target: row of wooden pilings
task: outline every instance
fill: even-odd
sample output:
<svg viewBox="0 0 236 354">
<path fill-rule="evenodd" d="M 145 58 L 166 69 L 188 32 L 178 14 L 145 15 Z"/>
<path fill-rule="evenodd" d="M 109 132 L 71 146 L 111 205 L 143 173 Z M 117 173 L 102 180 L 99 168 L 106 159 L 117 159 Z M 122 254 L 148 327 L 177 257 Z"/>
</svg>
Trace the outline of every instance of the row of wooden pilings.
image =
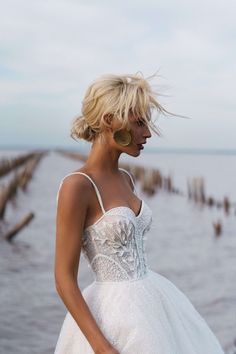
<svg viewBox="0 0 236 354">
<path fill-rule="evenodd" d="M 14 158 L 4 158 L 0 160 L 0 177 L 1 177 L 7 174 L 18 167 L 19 167 L 22 165 L 23 165 L 33 158 L 34 158 L 35 154 L 34 152 L 29 152 L 31 153 L 23 154 Z"/>
<path fill-rule="evenodd" d="M 204 178 L 202 177 L 197 177 L 199 178 L 194 178 L 191 180 L 188 179 L 188 196 L 190 200 L 191 198 L 194 202 L 210 206 L 210 207 L 215 206 L 218 208 L 223 208 L 224 212 L 228 215 L 230 213 L 230 209 L 234 207 L 233 202 L 232 204 L 227 196 L 226 196 L 221 200 L 216 200 L 214 197 L 210 196 L 206 196 Z M 236 211 L 235 209 L 235 213 L 236 215 Z"/>
<path fill-rule="evenodd" d="M 147 168 L 142 166 L 124 163 L 120 163 L 119 166 L 125 169 L 133 174 L 135 180 L 139 180 L 141 187 L 144 192 L 150 196 L 156 193 L 158 189 L 163 189 L 169 192 L 177 194 L 183 193 L 178 189 L 173 186 L 172 176 L 165 176 L 157 169 Z M 63 150 L 56 150 L 60 153 L 67 157 L 71 158 L 85 162 L 87 159 L 87 155 L 72 152 Z"/>
<path fill-rule="evenodd" d="M 0 160 L 0 177 L 4 176 L 13 171 L 13 176 L 8 178 L 6 184 L 1 184 L 0 187 L 0 235 L 9 241 L 34 218 L 34 213 L 32 212 L 27 213 L 23 218 L 6 230 L 4 226 L 6 223 L 5 217 L 7 205 L 16 195 L 19 188 L 26 192 L 27 186 L 33 176 L 36 167 L 41 159 L 45 154 L 45 152 L 35 151 L 27 154 L 21 155 L 15 158 L 10 159 L 6 159 Z"/>
<path fill-rule="evenodd" d="M 198 178 L 188 179 L 187 185 L 188 183 L 188 198 L 192 200 L 196 203 L 200 205 L 205 205 L 209 207 L 215 207 L 218 209 L 223 209 L 225 216 L 229 216 L 231 212 L 232 209 L 235 216 L 236 214 L 236 203 L 234 203 L 230 202 L 229 197 L 224 195 L 223 200 L 218 200 L 212 196 L 207 196 L 205 190 L 205 182 L 203 177 L 196 177 Z M 218 218 L 218 220 L 212 223 L 216 237 L 220 236 L 222 233 L 222 222 L 220 218 Z"/>
<path fill-rule="evenodd" d="M 224 210 L 225 215 L 230 215 L 230 210 L 234 208 L 234 212 L 236 216 L 236 205 L 230 202 L 227 196 L 224 197 L 222 201 L 215 198 L 211 196 L 206 196 L 204 179 L 201 177 L 197 177 L 187 180 L 187 195 L 182 191 L 174 186 L 173 182 L 173 178 L 169 175 L 165 176 L 161 173 L 159 169 L 155 169 L 147 167 L 125 163 L 118 164 L 123 168 L 132 173 L 135 179 L 139 181 L 142 191 L 151 196 L 157 192 L 159 188 L 168 192 L 188 197 L 189 200 L 194 203 L 210 207 L 215 207 L 220 208 Z M 84 163 L 87 159 L 87 155 L 75 152 L 68 151 L 64 150 L 56 150 L 60 153 L 67 157 L 83 161 Z M 221 235 L 222 231 L 222 223 L 220 219 L 212 222 L 214 230 L 215 236 Z"/>
</svg>

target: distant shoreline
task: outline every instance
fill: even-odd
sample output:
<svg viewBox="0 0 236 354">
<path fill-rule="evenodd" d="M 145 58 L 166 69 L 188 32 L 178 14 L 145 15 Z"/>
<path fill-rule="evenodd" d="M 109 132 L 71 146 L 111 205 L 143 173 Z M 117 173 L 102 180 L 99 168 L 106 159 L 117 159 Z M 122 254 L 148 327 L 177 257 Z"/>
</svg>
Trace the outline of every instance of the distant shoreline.
<svg viewBox="0 0 236 354">
<path fill-rule="evenodd" d="M 145 149 L 143 153 L 168 154 L 200 154 L 207 155 L 205 154 L 216 155 L 236 155 L 236 149 L 205 149 L 183 148 L 151 148 L 145 147 Z M 18 151 L 25 150 L 23 151 L 34 150 L 47 150 L 52 151 L 60 149 L 64 150 L 73 151 L 78 151 L 85 153 L 85 154 L 89 152 L 89 150 L 84 148 L 85 147 L 81 147 L 73 148 L 75 147 L 55 146 L 39 146 L 35 145 L 37 146 L 0 146 L 0 151 L 12 151 L 10 150 Z"/>
</svg>

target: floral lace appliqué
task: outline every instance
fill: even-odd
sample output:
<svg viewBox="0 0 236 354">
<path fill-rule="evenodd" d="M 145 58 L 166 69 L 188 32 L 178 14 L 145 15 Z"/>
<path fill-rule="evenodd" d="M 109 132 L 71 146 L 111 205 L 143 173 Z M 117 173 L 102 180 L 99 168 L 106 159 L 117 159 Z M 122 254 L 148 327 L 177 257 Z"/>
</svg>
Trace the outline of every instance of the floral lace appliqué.
<svg viewBox="0 0 236 354">
<path fill-rule="evenodd" d="M 147 268 L 144 242 L 145 242 L 144 234 L 149 230 L 152 219 L 149 213 L 145 220 L 145 214 L 142 215 L 143 221 L 141 217 L 136 220 L 135 216 L 129 217 L 133 214 L 126 209 L 116 209 L 111 214 L 107 215 L 98 223 L 84 233 L 82 248 L 83 255 L 87 258 L 89 264 L 93 271 L 96 281 L 111 281 L 134 280 L 141 278 L 147 273 Z"/>
</svg>

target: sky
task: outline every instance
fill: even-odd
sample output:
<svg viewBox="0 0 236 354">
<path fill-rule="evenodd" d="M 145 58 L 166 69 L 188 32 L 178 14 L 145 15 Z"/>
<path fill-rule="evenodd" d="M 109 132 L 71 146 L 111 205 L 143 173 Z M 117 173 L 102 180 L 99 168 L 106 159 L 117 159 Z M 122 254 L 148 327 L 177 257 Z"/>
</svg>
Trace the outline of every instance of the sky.
<svg viewBox="0 0 236 354">
<path fill-rule="evenodd" d="M 226 149 L 236 149 L 235 88 L 236 20 L 235 22 L 236 4 L 235 0 L 222 1 L 208 0 L 143 0 L 117 1 L 43 0 L 39 1 L 27 0 L 1 0 L 0 29 L 0 148 L 6 146 L 28 146 L 86 148 L 90 144 L 86 142 L 75 142 L 70 136 L 70 128 L 73 119 L 80 114 L 81 104 L 88 85 L 96 78 L 106 73 L 123 74 L 141 72 L 146 78 L 158 71 L 158 75 L 153 82 L 154 87 L 160 94 L 158 98 L 161 104 L 171 112 L 189 117 L 185 118 L 160 116 L 157 122 L 163 136 L 159 137 L 154 132 L 146 145 L 150 148 Z"/>
</svg>

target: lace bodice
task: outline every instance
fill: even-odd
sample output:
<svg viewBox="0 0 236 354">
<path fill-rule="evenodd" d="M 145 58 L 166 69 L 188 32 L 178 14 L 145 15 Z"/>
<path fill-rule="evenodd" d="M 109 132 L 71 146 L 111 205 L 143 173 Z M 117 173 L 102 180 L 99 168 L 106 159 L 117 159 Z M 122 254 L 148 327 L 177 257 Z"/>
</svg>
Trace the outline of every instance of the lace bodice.
<svg viewBox="0 0 236 354">
<path fill-rule="evenodd" d="M 95 281 L 112 281 L 135 280 L 144 277 L 147 273 L 147 259 L 145 249 L 146 233 L 150 228 L 152 221 L 152 212 L 146 203 L 142 200 L 140 212 L 137 216 L 132 209 L 126 206 L 118 206 L 105 211 L 99 191 L 93 180 L 87 174 L 80 172 L 74 172 L 82 174 L 89 178 L 95 189 L 103 214 L 94 224 L 87 227 L 84 231 L 82 239 L 82 252 L 93 272 Z M 124 170 L 130 177 L 133 184 L 135 194 L 137 194 L 134 182 L 131 175 L 125 170 Z"/>
<path fill-rule="evenodd" d="M 107 212 L 103 216 L 99 221 L 85 229 L 83 237 L 83 242 L 82 251 L 84 255 L 88 260 L 91 267 L 95 275 L 95 280 L 100 281 L 110 281 L 133 280 L 139 279 L 145 275 L 147 271 L 147 263 L 145 249 L 145 241 L 146 237 L 145 233 L 149 230 L 151 224 L 152 216 L 151 211 L 147 205 L 142 200 L 142 209 L 137 217 L 129 207 L 119 207 L 113 208 Z"/>
</svg>

